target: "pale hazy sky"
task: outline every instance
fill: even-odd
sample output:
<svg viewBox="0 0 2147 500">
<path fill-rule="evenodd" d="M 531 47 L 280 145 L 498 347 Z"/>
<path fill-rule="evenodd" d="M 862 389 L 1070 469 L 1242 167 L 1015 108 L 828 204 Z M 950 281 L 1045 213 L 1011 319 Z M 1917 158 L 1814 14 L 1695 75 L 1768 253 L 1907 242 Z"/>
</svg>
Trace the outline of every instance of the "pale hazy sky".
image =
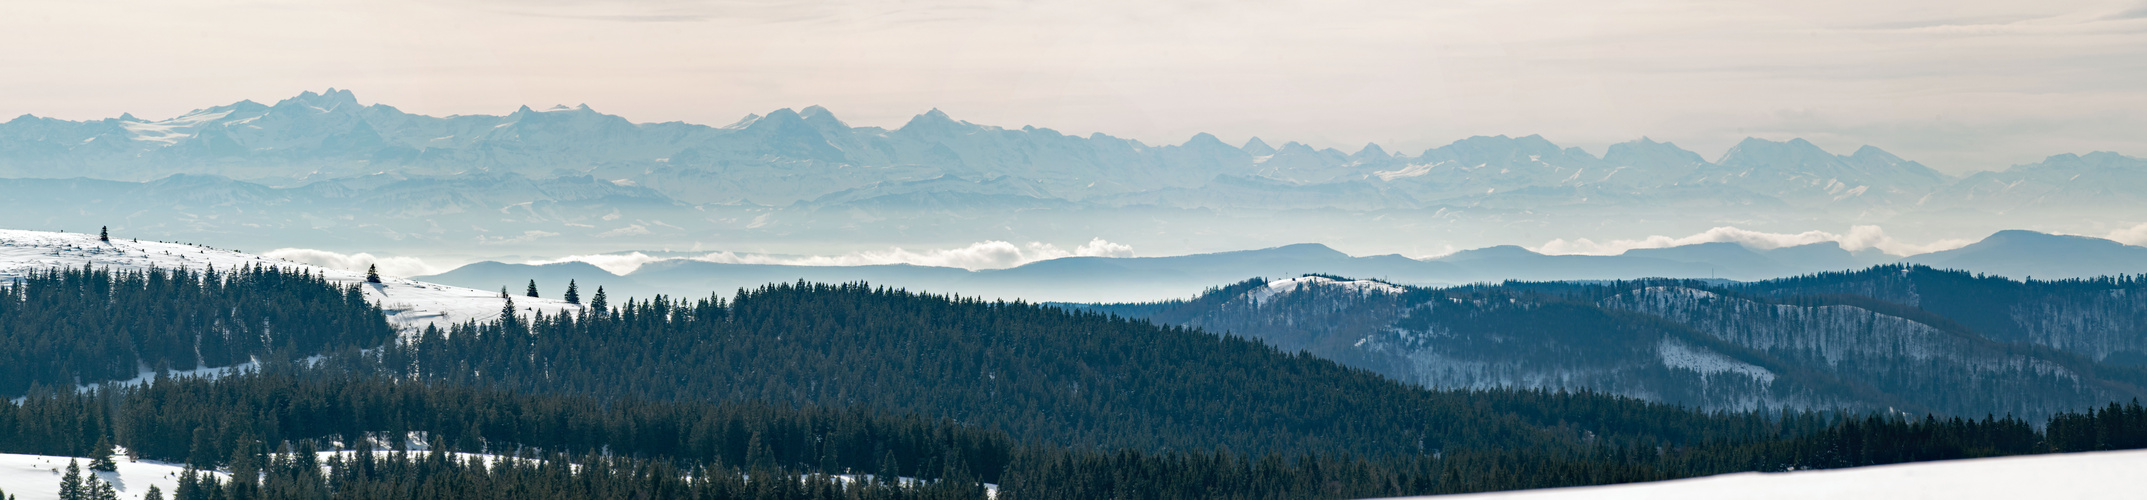
<svg viewBox="0 0 2147 500">
<path fill-rule="evenodd" d="M 523 105 L 579 104 L 641 122 L 678 120 L 719 125 L 776 108 L 822 104 L 853 125 L 895 126 L 934 106 L 968 121 L 1011 127 L 1034 125 L 1077 134 L 1102 133 L 1172 144 L 1205 130 L 1234 143 L 1255 135 L 1353 151 L 1367 141 L 1412 153 L 1470 135 L 1539 135 L 1600 154 L 1604 145 L 1644 136 L 1676 142 L 1712 158 L 1741 137 L 1806 138 L 1841 153 L 1869 143 L 1947 171 L 2000 168 L 2057 153 L 2107 150 L 2147 156 L 2147 4 L 2140 0 L 2001 2 L 1828 0 L 1795 2 L 1645 1 L 1022 1 L 506 0 L 280 2 L 276 1 L 8 0 L 0 4 L 0 112 L 92 120 L 129 112 L 152 119 L 243 99 L 270 102 L 307 90 L 352 88 L 361 100 L 425 114 L 503 114 Z"/>
</svg>

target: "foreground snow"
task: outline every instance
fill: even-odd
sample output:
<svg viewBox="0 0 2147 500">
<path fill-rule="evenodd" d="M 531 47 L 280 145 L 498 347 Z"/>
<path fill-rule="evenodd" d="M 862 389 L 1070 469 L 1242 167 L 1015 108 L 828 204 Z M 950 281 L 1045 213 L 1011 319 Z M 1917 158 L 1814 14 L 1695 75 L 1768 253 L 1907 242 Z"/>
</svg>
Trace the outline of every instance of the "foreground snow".
<svg viewBox="0 0 2147 500">
<path fill-rule="evenodd" d="M 0 454 L 0 489 L 22 500 L 58 498 L 59 484 L 71 459 L 79 462 L 86 476 L 93 472 L 97 478 L 113 485 L 120 499 L 139 499 L 153 485 L 162 491 L 166 499 L 172 498 L 179 475 L 185 466 L 155 462 L 131 462 L 122 457 L 116 457 L 117 468 L 116 472 L 96 472 L 86 469 L 91 460 L 85 458 L 11 454 Z"/>
<path fill-rule="evenodd" d="M 190 268 L 199 269 L 212 265 L 219 270 L 255 265 L 295 268 L 325 275 L 331 281 L 347 284 L 364 282 L 363 274 L 233 251 L 184 244 L 134 241 L 116 237 L 110 243 L 100 242 L 95 234 L 49 232 L 0 229 L 0 284 L 37 269 L 89 266 L 119 270 Z M 498 292 L 447 286 L 384 276 L 384 283 L 366 285 L 366 297 L 384 310 L 390 322 L 406 332 L 420 330 L 425 326 L 497 319 L 503 304 Z M 556 299 L 516 297 L 515 302 L 522 315 L 544 310 L 548 315 L 579 307 Z"/>
<path fill-rule="evenodd" d="M 1431 497 L 1443 500 L 1601 500 L 1798 499 L 1968 500 L 1973 499 L 2079 499 L 2138 498 L 2147 493 L 2147 450 L 2057 454 L 1914 463 L 1843 469 L 1771 473 L 1741 473 L 1659 482 Z"/>
</svg>

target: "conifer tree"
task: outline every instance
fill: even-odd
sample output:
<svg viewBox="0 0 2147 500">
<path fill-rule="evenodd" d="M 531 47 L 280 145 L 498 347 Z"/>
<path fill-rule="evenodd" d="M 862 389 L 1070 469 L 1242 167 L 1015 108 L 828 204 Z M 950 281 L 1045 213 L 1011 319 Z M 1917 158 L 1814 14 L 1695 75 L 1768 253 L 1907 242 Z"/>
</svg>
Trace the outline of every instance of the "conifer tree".
<svg viewBox="0 0 2147 500">
<path fill-rule="evenodd" d="M 577 285 L 575 281 L 570 279 L 570 282 L 568 287 L 564 293 L 563 298 L 567 303 L 577 305 L 581 304 Z"/>
<path fill-rule="evenodd" d="M 62 477 L 59 492 L 59 500 L 86 500 L 82 474 L 78 463 L 71 459 L 66 474 Z"/>
<path fill-rule="evenodd" d="M 370 283 L 383 283 L 377 269 L 377 265 L 369 265 L 366 274 L 366 280 Z"/>
<path fill-rule="evenodd" d="M 141 500 L 165 500 L 161 491 L 156 485 L 150 485 Z"/>
<path fill-rule="evenodd" d="M 116 471 L 116 465 L 112 458 L 114 451 L 108 437 L 100 437 L 94 446 L 91 454 L 92 462 L 89 467 L 92 470 L 110 472 Z"/>
<path fill-rule="evenodd" d="M 600 285 L 592 298 L 590 305 L 591 310 L 601 313 L 607 312 L 608 305 L 604 288 Z"/>
<path fill-rule="evenodd" d="M 92 475 L 89 479 L 89 486 L 85 495 L 88 500 L 118 500 L 116 492 L 112 485 Z"/>
<path fill-rule="evenodd" d="M 533 279 L 528 282 L 525 294 L 528 297 L 539 297 L 539 295 L 535 281 Z"/>
<path fill-rule="evenodd" d="M 100 227 L 100 233 L 99 238 L 101 242 L 109 243 L 110 241 L 108 231 L 108 227 Z"/>
</svg>

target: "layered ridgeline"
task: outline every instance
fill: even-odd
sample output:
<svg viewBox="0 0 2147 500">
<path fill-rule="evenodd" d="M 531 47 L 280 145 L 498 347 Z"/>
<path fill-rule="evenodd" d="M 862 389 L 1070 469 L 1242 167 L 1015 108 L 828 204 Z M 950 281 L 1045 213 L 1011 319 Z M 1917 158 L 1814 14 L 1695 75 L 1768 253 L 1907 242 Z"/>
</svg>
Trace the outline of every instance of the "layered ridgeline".
<svg viewBox="0 0 2147 500">
<path fill-rule="evenodd" d="M 2147 396 L 2147 339 L 2140 336 L 2147 307 L 2140 297 L 2147 284 L 2135 278 L 2027 282 L 1909 265 L 1747 283 L 1664 280 L 1519 283 L 1436 289 L 1318 276 L 1273 281 L 1255 280 L 1211 291 L 1194 300 L 1108 306 L 1075 306 L 1258 339 L 1288 351 L 1308 352 L 1431 388 L 1519 387 L 1583 389 L 1711 409 L 1824 408 L 1961 415 L 2039 415 Z"/>
<path fill-rule="evenodd" d="M 275 339 L 293 320 L 271 315 L 263 330 L 210 330 L 229 339 L 265 333 L 253 374 L 186 380 L 165 377 L 91 392 L 61 384 L 0 404 L 0 452 L 92 457 L 117 444 L 141 457 L 222 469 L 227 476 L 184 475 L 175 491 L 188 500 L 339 491 L 372 498 L 455 491 L 551 498 L 623 495 L 784 498 L 982 498 L 996 487 L 1000 498 L 1344 498 L 1625 482 L 1747 470 L 1851 466 L 1904 461 L 2147 446 L 2147 409 L 2116 406 L 2044 419 L 1922 420 L 1784 412 L 1710 413 L 1598 393 L 1556 393 L 1513 389 L 1433 391 L 1246 339 L 1040 305 L 920 295 L 871 286 L 799 284 L 770 285 L 726 298 L 643 300 L 507 314 L 393 335 L 388 321 L 326 321 L 290 334 L 330 339 L 299 348 Z M 322 311 L 371 312 L 362 284 L 338 284 L 314 272 L 248 266 L 227 276 L 170 272 L 35 271 L 12 284 L 19 317 L 80 317 L 94 310 L 116 322 L 202 316 L 239 298 L 269 303 L 319 304 Z M 88 350 L 63 343 L 17 342 L 25 359 L 100 358 L 145 363 L 137 353 Z M 378 455 L 369 449 L 430 449 L 537 459 L 508 466 L 479 466 L 436 453 Z M 0 332 L 10 338 L 60 338 L 65 322 L 31 322 Z M 160 282 L 196 282 L 211 293 L 174 292 Z M 39 299 L 102 294 L 125 303 Z M 1378 285 L 1358 281 L 1351 293 L 1384 293 Z M 1260 283 L 1262 300 L 1292 296 Z M 1581 287 L 1557 292 L 1573 298 L 1601 291 Z"/>
<path fill-rule="evenodd" d="M 1730 224 L 1799 231 L 1869 224 L 1931 229 L 1918 240 L 2006 225 L 2082 231 L 2134 219 L 2147 178 L 2140 159 L 2110 153 L 2054 156 L 2040 163 L 1955 178 L 1869 146 L 1839 155 L 1806 141 L 1745 140 L 1713 160 L 1670 144 L 1645 139 L 1610 146 L 1599 155 L 1537 137 L 1473 137 L 1418 152 L 1395 152 L 1370 144 L 1354 152 L 1251 140 L 1234 146 L 1204 133 L 1177 144 L 1152 144 L 1098 133 L 1076 137 L 1040 127 L 1005 128 L 964 122 L 933 110 L 894 128 L 849 126 L 825 109 L 779 110 L 720 127 L 683 123 L 638 123 L 582 107 L 526 108 L 504 115 L 423 116 L 381 104 L 361 105 L 349 91 L 328 91 L 263 104 L 243 101 L 157 121 L 129 116 L 81 122 L 25 115 L 0 124 L 0 205 L 20 227 L 116 227 L 165 239 L 217 238 L 238 244 L 409 251 L 457 244 L 511 254 L 533 245 L 574 252 L 610 251 L 628 247 L 741 249 L 809 243 L 959 245 L 982 240 L 1059 241 L 1100 237 L 1170 253 L 1315 241 L 1345 241 L 1376 248 L 1412 248 L 1434 236 L 1513 242 L 1601 232 L 1598 222 L 1612 213 L 1657 234 Z M 2094 214 L 2078 225 L 2056 214 Z"/>
<path fill-rule="evenodd" d="M 249 101 L 200 109 L 175 118 L 151 121 L 128 116 L 94 121 L 71 121 L 25 115 L 0 125 L 0 178 L 84 177 L 142 182 L 177 174 L 215 175 L 280 185 L 385 172 L 407 176 L 451 175 L 475 171 L 548 177 L 564 169 L 649 187 L 683 203 L 830 203 L 934 193 L 1200 207 L 1293 205 L 1299 208 L 1400 208 L 1490 201 L 1534 203 L 1546 198 L 1620 197 L 1662 192 L 1706 198 L 1704 204 L 1841 202 L 1884 204 L 1916 201 L 1953 180 L 1944 174 L 1868 146 L 1850 155 L 1833 155 L 1808 142 L 1747 140 L 1713 163 L 1674 145 L 1645 139 L 1613 146 L 1601 157 L 1536 137 L 1476 137 L 1411 155 L 1368 145 L 1353 153 L 1289 142 L 1275 148 L 1256 138 L 1234 147 L 1204 133 L 1178 145 L 1154 145 L 1097 133 L 1082 138 L 1032 126 L 1012 129 L 968 123 L 933 109 L 894 129 L 849 126 L 824 108 L 782 109 L 719 127 L 676 122 L 639 124 L 583 106 L 517 110 L 511 114 L 438 117 L 410 114 L 384 104 L 361 105 L 351 91 L 330 89 L 265 105 Z M 1499 191 L 1537 191 L 1503 199 Z"/>
<path fill-rule="evenodd" d="M 2007 229 L 1965 247 L 1901 258 L 1868 248 L 1850 251 L 1833 242 L 1758 249 L 1730 241 L 1627 250 L 1617 255 L 1547 255 L 1516 246 L 1487 247 L 1422 260 L 1393 254 L 1353 256 L 1320 244 L 1300 244 L 1255 250 L 1162 257 L 1071 257 L 1041 261 L 1004 269 L 969 269 L 907 265 L 817 266 L 724 262 L 705 254 L 670 254 L 619 275 L 581 260 L 534 265 L 485 261 L 417 279 L 480 289 L 522 286 L 532 279 L 555 291 L 570 282 L 607 287 L 617 296 L 699 296 L 715 290 L 723 293 L 773 282 L 865 282 L 937 293 L 1037 301 L 1098 302 L 1158 301 L 1187 297 L 1220 283 L 1230 283 L 1256 276 L 1279 278 L 1318 274 L 1373 278 L 1396 284 L 1436 286 L 1478 282 L 1671 278 L 1753 281 L 1903 262 L 2019 278 L 2074 278 L 2147 273 L 2147 248 L 2098 238 Z"/>
<path fill-rule="evenodd" d="M 1416 153 L 1392 152 L 1371 143 L 1352 153 L 1288 142 L 1276 147 L 1256 138 L 1234 147 L 1204 133 L 1177 145 L 1153 145 L 1100 133 L 1076 137 L 1036 126 L 1013 129 L 964 122 L 932 109 L 894 129 L 849 126 L 825 108 L 781 109 L 719 127 L 678 122 L 638 123 L 583 107 L 522 108 L 510 114 L 437 117 L 407 113 L 387 104 L 361 105 L 351 91 L 330 89 L 265 104 L 248 101 L 205 108 L 167 119 L 115 118 L 73 121 L 25 115 L 0 124 L 0 177 L 33 178 L 83 177 L 142 182 L 177 174 L 215 175 L 281 185 L 386 172 L 403 176 L 457 175 L 472 172 L 548 177 L 565 170 L 652 188 L 681 203 L 829 203 L 930 193 L 1209 207 L 1387 208 L 1557 203 L 1607 203 L 1666 195 L 1709 205 L 1848 203 L 1861 206 L 1941 203 L 2062 204 L 2110 203 L 2147 179 L 2125 171 L 2139 160 L 2106 153 L 2054 156 L 2042 163 L 1957 179 L 1870 146 L 1839 156 L 1803 140 L 1746 140 L 1712 161 L 1672 144 L 1643 139 L 1610 146 L 1602 157 L 1538 137 L 1474 137 Z"/>
</svg>

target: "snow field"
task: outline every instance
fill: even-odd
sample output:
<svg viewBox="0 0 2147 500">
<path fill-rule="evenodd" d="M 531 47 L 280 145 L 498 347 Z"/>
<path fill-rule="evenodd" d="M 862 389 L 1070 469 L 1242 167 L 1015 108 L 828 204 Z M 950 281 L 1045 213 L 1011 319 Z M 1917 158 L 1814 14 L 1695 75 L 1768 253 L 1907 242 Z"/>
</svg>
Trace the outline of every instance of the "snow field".
<svg viewBox="0 0 2147 500">
<path fill-rule="evenodd" d="M 1836 499 L 1919 500 L 2109 499 L 2147 497 L 2147 450 L 2127 450 L 1925 462 L 1842 469 L 1799 471 L 1783 473 L 1740 473 L 1658 482 L 1413 498 L 1451 500 L 1709 500 L 1720 499 L 1779 500 Z"/>
<path fill-rule="evenodd" d="M 0 454 L 0 489 L 20 500 L 42 500 L 58 498 L 59 484 L 71 459 L 82 465 L 85 476 L 94 474 L 98 479 L 111 484 L 122 499 L 140 499 L 152 484 L 162 491 L 166 499 L 172 498 L 183 465 L 149 461 L 133 462 L 122 456 L 115 456 L 117 472 L 97 472 L 86 469 L 91 460 L 87 458 L 13 454 Z"/>
</svg>

